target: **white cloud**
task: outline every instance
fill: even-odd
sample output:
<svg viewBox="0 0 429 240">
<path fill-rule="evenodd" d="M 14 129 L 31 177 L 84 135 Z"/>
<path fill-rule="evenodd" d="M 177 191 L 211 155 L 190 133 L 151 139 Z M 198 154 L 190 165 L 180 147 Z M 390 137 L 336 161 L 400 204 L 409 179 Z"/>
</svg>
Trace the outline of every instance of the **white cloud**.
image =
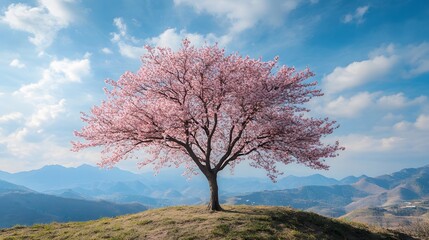
<svg viewBox="0 0 429 240">
<path fill-rule="evenodd" d="M 425 96 L 420 96 L 414 99 L 410 100 L 401 92 L 396 94 L 384 96 L 380 97 L 377 102 L 381 107 L 386 108 L 403 108 L 408 106 L 421 104 L 425 102 L 426 102 L 427 97 Z"/>
<path fill-rule="evenodd" d="M 107 48 L 102 48 L 101 51 L 105 54 L 112 54 L 113 53 L 111 49 Z"/>
<path fill-rule="evenodd" d="M 3 123 L 11 121 L 15 121 L 23 117 L 22 113 L 18 112 L 13 112 L 8 114 L 2 115 L 0 115 L 0 123 Z"/>
<path fill-rule="evenodd" d="M 342 20 L 344 23 L 348 23 L 355 22 L 359 24 L 360 23 L 364 22 L 364 16 L 367 12 L 369 8 L 369 6 L 361 6 L 363 7 L 359 7 L 356 9 L 354 14 L 350 14 L 350 13 L 345 15 Z"/>
<path fill-rule="evenodd" d="M 119 31 L 119 36 L 125 37 L 127 34 L 127 27 L 122 18 L 115 18 L 113 21 L 115 26 L 116 26 Z M 118 37 L 113 37 L 116 38 Z"/>
<path fill-rule="evenodd" d="M 35 83 L 32 83 L 24 85 L 19 89 L 17 91 L 13 92 L 13 95 L 22 97 L 29 100 L 30 101 L 50 100 L 54 97 L 51 94 L 53 89 L 58 85 L 52 85 L 51 86 L 50 81 L 44 78 L 39 81 Z"/>
<path fill-rule="evenodd" d="M 429 146 L 429 114 L 420 114 L 414 122 L 405 121 L 401 121 L 395 124 L 394 123 L 392 135 L 393 134 L 405 140 L 401 144 L 395 151 L 402 151 L 410 155 L 422 154 L 426 157 L 428 152 Z"/>
<path fill-rule="evenodd" d="M 89 75 L 90 71 L 90 60 L 86 58 L 76 60 L 72 60 L 65 58 L 62 60 L 55 60 L 50 63 L 49 67 L 43 71 L 43 77 L 38 82 L 29 84 L 22 86 L 19 90 L 14 92 L 15 95 L 19 95 L 33 101 L 36 100 L 48 100 L 53 98 L 51 94 L 60 84 L 74 82 L 80 82 L 82 78 Z"/>
<path fill-rule="evenodd" d="M 70 9 L 71 5 L 77 0 L 38 0 L 41 5 L 47 9 L 48 9 L 49 13 L 54 16 L 57 20 L 61 21 L 63 24 L 67 24 L 73 21 L 75 17 L 73 13 Z"/>
<path fill-rule="evenodd" d="M 176 50 L 180 48 L 182 40 L 187 37 L 191 36 L 193 39 L 189 39 L 193 45 L 200 45 L 203 40 L 204 42 L 204 37 L 198 34 L 188 34 L 183 30 L 178 33 L 177 34 L 176 29 L 172 28 L 166 30 L 158 36 L 153 38 L 149 39 L 149 44 L 154 46 L 161 47 L 166 47 L 171 48 L 174 50 Z"/>
<path fill-rule="evenodd" d="M 0 164 L 3 170 L 14 172 L 16 171 L 29 170 L 42 167 L 51 164 L 61 164 L 65 166 L 78 166 L 84 163 L 91 162 L 95 164 L 100 158 L 100 154 L 98 150 L 94 149 L 75 153 L 70 151 L 69 143 L 61 144 L 55 136 L 44 133 L 40 133 L 32 129 L 25 127 L 16 129 L 14 132 L 7 134 L 0 130 L 0 144 L 4 146 L 7 150 L 7 152 L 3 152 L 0 160 Z M 28 140 L 36 136 L 41 137 L 39 136 L 43 135 L 38 141 Z"/>
<path fill-rule="evenodd" d="M 334 100 L 328 102 L 324 108 L 324 112 L 333 116 L 348 117 L 353 117 L 359 115 L 361 111 L 366 109 L 372 105 L 375 95 L 367 92 L 362 92 L 355 95 L 350 98 L 346 98 L 342 96 L 340 96 Z"/>
<path fill-rule="evenodd" d="M 145 39 L 137 39 L 129 35 L 127 30 L 127 26 L 122 18 L 116 18 L 112 21 L 119 31 L 112 33 L 112 42 L 117 43 L 121 55 L 130 58 L 138 58 L 146 52 L 144 45 L 151 45 L 157 47 L 168 47 L 174 50 L 179 49 L 184 38 L 189 39 L 194 46 L 200 46 L 206 43 L 210 44 L 217 43 L 221 46 L 225 46 L 232 41 L 235 35 L 254 26 L 260 22 L 266 23 L 270 25 L 279 25 L 283 20 L 285 15 L 295 9 L 298 5 L 300 1 L 296 0 L 290 0 L 279 2 L 275 0 L 263 1 L 251 1 L 243 0 L 233 1 L 225 0 L 213 1 L 205 0 L 199 1 L 179 0 L 175 0 L 175 5 L 187 5 L 192 7 L 198 12 L 205 12 L 215 16 L 222 21 L 227 21 L 229 26 L 227 33 L 225 35 L 219 36 L 213 33 L 204 34 L 194 33 L 189 33 L 184 29 L 178 30 L 174 28 L 168 28 L 158 36 Z"/>
<path fill-rule="evenodd" d="M 424 130 L 429 130 L 429 115 L 425 115 L 423 114 L 421 115 L 417 118 L 415 123 L 414 125 L 417 129 Z"/>
<path fill-rule="evenodd" d="M 397 46 L 394 45 L 396 44 L 390 43 L 388 44 L 382 44 L 382 46 L 375 49 L 370 52 L 369 55 L 370 58 L 374 58 L 380 56 L 394 56 L 397 51 Z"/>
<path fill-rule="evenodd" d="M 133 37 L 128 35 L 127 31 L 127 27 L 123 19 L 121 18 L 114 18 L 113 23 L 116 27 L 118 31 L 118 32 L 111 33 L 112 36 L 111 41 L 118 44 L 119 52 L 122 56 L 130 58 L 134 58 L 136 59 L 140 57 L 147 52 L 144 46 L 144 42 Z M 138 45 L 140 46 L 135 46 Z"/>
<path fill-rule="evenodd" d="M 214 44 L 215 42 L 224 47 L 231 39 L 227 36 L 218 37 L 211 33 L 204 35 L 193 33 L 188 33 L 185 29 L 177 32 L 175 28 L 168 28 L 158 36 L 141 40 L 129 35 L 127 32 L 127 27 L 122 18 L 115 18 L 113 21 L 119 32 L 112 33 L 111 41 L 118 44 L 119 51 L 121 55 L 130 58 L 138 58 L 147 52 L 144 45 L 150 45 L 156 47 L 166 47 L 171 48 L 174 50 L 178 50 L 182 44 L 182 40 L 186 38 L 195 46 L 201 46 L 205 44 Z"/>
<path fill-rule="evenodd" d="M 7 114 L 0 115 L 0 123 L 8 123 L 4 128 L 0 128 L 0 145 L 4 149 L 0 163 L 2 165 L 9 161 L 13 166 L 18 165 L 24 168 L 32 168 L 52 163 L 66 163 L 65 159 L 73 159 L 68 161 L 76 161 L 76 164 L 85 162 L 85 157 L 89 157 L 89 153 L 79 153 L 75 155 L 69 151 L 70 147 L 69 140 L 63 141 L 68 137 L 63 134 L 57 135 L 57 123 L 58 119 L 65 120 L 70 115 L 68 111 L 72 104 L 69 104 L 68 95 L 70 96 L 70 91 L 63 88 L 83 81 L 91 72 L 90 59 L 89 61 L 90 54 L 85 54 L 85 57 L 78 59 L 68 59 L 52 60 L 46 68 L 41 73 L 39 78 L 22 86 L 13 93 L 6 93 L 0 96 L 0 100 L 4 103 L 6 99 L 11 101 L 13 106 L 7 106 L 4 110 Z M 78 119 L 77 113 L 71 116 Z M 70 138 L 72 134 L 72 129 L 70 129 Z M 75 94 L 72 98 L 76 98 Z"/>
<path fill-rule="evenodd" d="M 41 79 L 38 81 L 21 86 L 18 90 L 12 93 L 11 97 L 18 99 L 23 110 L 20 116 L 25 122 L 24 128 L 41 132 L 45 124 L 52 122 L 60 116 L 60 113 L 64 113 L 66 109 L 65 104 L 66 101 L 63 96 L 59 97 L 61 95 L 60 88 L 71 83 L 78 83 L 82 81 L 82 79 L 90 74 L 90 60 L 87 58 L 72 60 L 65 58 L 61 60 L 54 60 L 50 63 L 48 68 L 43 71 Z M 4 116 L 5 121 L 13 116 Z M 18 117 L 18 115 L 13 115 L 14 117 Z"/>
<path fill-rule="evenodd" d="M 49 70 L 46 77 L 56 78 L 56 81 L 67 82 L 80 82 L 83 77 L 89 75 L 90 71 L 90 59 L 86 58 L 79 60 L 72 60 L 65 58 L 63 60 L 51 62 Z"/>
<path fill-rule="evenodd" d="M 415 122 L 403 121 L 397 122 L 393 127 L 394 130 L 405 132 L 403 131 L 417 131 L 422 132 L 422 129 L 424 133 L 424 131 L 429 130 L 429 115 L 425 114 L 420 114 L 416 119 L 416 121 Z"/>
<path fill-rule="evenodd" d="M 396 115 L 390 114 L 386 115 L 388 125 L 387 125 L 369 133 L 353 133 L 342 136 L 330 136 L 328 140 L 338 139 L 341 145 L 346 147 L 346 149 L 341 158 L 348 159 L 362 159 L 362 155 L 365 159 L 392 160 L 394 159 L 403 161 L 404 157 L 412 161 L 412 160 L 425 158 L 428 154 L 429 144 L 429 114 L 423 113 L 418 115 L 414 121 L 407 121 L 403 120 L 406 116 Z M 392 121 L 397 122 L 391 125 Z M 377 155 L 379 157 L 372 158 Z"/>
<path fill-rule="evenodd" d="M 425 73 L 429 72 L 429 43 L 425 42 L 422 43 L 418 45 L 410 45 L 404 48 L 403 53 L 404 58 L 405 62 L 409 65 L 410 69 L 405 73 L 405 77 L 412 77 Z"/>
<path fill-rule="evenodd" d="M 346 151 L 355 152 L 362 152 L 366 153 L 371 152 L 382 152 L 389 151 L 396 148 L 401 145 L 404 140 L 403 138 L 397 136 L 383 137 L 376 137 L 368 135 L 356 134 L 351 134 L 346 136 L 340 137 L 340 141 L 342 145 L 346 147 Z"/>
<path fill-rule="evenodd" d="M 21 63 L 19 59 L 13 59 L 10 63 L 9 65 L 13 67 L 20 68 L 24 68 L 25 66 L 25 64 Z"/>
<path fill-rule="evenodd" d="M 401 114 L 397 114 L 390 113 L 386 114 L 385 116 L 383 116 L 382 120 L 385 121 L 389 122 L 393 121 L 397 121 L 402 119 L 405 117 Z"/>
<path fill-rule="evenodd" d="M 204 12 L 213 15 L 222 21 L 228 20 L 230 26 L 229 31 L 230 34 L 234 34 L 239 33 L 254 26 L 259 22 L 267 23 L 271 25 L 277 25 L 281 23 L 285 15 L 297 8 L 300 1 L 296 0 L 279 1 L 273 0 L 260 1 L 236 0 L 237 1 L 221 0 L 216 1 L 206 0 L 195 1 L 189 0 L 174 0 L 176 5 L 187 5 L 192 7 L 199 13 Z"/>
<path fill-rule="evenodd" d="M 58 114 L 65 112 L 65 99 L 61 99 L 58 103 L 54 104 L 43 104 L 36 106 L 36 111 L 31 115 L 26 124 L 26 126 L 27 126 L 31 128 L 36 128 L 40 127 L 43 123 L 48 121 L 53 120 L 58 117 Z"/>
<path fill-rule="evenodd" d="M 429 43 L 424 42 L 419 44 L 402 47 L 398 47 L 391 43 L 383 46 L 374 50 L 369 53 L 369 59 L 361 61 L 356 61 L 351 63 L 344 67 L 337 67 L 330 73 L 323 78 L 324 89 L 326 93 L 330 94 L 340 92 L 344 90 L 351 89 L 370 82 L 380 80 L 388 74 L 395 71 L 398 76 L 409 78 L 429 72 Z M 425 101 L 427 97 L 422 97 L 412 100 L 405 99 L 405 97 L 400 95 L 388 96 L 381 100 L 380 104 L 390 105 L 395 104 L 391 101 L 397 101 L 396 104 L 400 104 L 401 101 L 412 101 L 404 104 L 416 104 Z"/>
<path fill-rule="evenodd" d="M 395 130 L 400 131 L 404 131 L 408 130 L 412 127 L 412 123 L 411 123 L 407 121 L 402 121 L 397 123 L 393 126 L 394 131 Z"/>
<path fill-rule="evenodd" d="M 19 157 L 23 157 L 30 156 L 32 151 L 31 150 L 35 147 L 25 144 L 22 143 L 26 140 L 24 140 L 28 133 L 28 129 L 24 128 L 20 129 L 18 129 L 12 133 L 7 135 L 2 135 L 4 134 L 0 132 L 0 144 L 4 144 L 8 150 L 8 153 L 13 155 L 14 156 Z"/>
<path fill-rule="evenodd" d="M 342 95 L 332 99 L 330 95 L 325 101 L 315 103 L 314 101 L 313 106 L 317 109 L 322 110 L 323 112 L 332 116 L 344 117 L 349 118 L 359 116 L 364 111 L 371 109 L 376 109 L 379 111 L 394 110 L 408 107 L 421 105 L 422 107 L 427 101 L 427 96 L 420 96 L 413 99 L 409 99 L 402 93 L 380 96 L 383 93 L 379 92 L 372 93 L 366 92 L 360 92 L 350 97 L 346 97 Z M 384 116 L 382 120 L 397 120 L 403 117 L 399 116 L 396 116 L 391 113 Z"/>
<path fill-rule="evenodd" d="M 192 45 L 197 46 L 201 46 L 205 44 L 213 44 L 217 42 L 222 46 L 226 45 L 230 40 L 226 35 L 220 38 L 211 33 L 204 35 L 199 34 L 195 33 L 187 33 L 186 30 L 182 30 L 178 33 L 175 28 L 171 28 L 166 30 L 161 34 L 159 36 L 148 39 L 147 38 L 147 42 L 152 45 L 159 47 L 166 47 L 171 48 L 174 50 L 178 50 L 180 47 L 184 38 L 186 38 L 190 41 Z"/>
<path fill-rule="evenodd" d="M 358 62 L 354 62 L 350 64 L 345 67 L 336 67 L 333 72 L 324 77 L 323 80 L 325 86 L 326 92 L 330 93 L 334 93 L 338 92 L 355 87 L 359 86 L 371 81 L 376 80 L 388 73 L 392 67 L 393 67 L 397 60 L 396 56 L 392 56 L 388 57 L 384 56 L 375 56 L 375 57 L 362 61 Z"/>
<path fill-rule="evenodd" d="M 10 28 L 27 32 L 33 35 L 29 39 L 29 41 L 41 49 L 43 49 L 50 46 L 56 36 L 57 32 L 66 27 L 73 21 L 73 15 L 69 9 L 69 3 L 73 3 L 75 1 L 67 0 L 40 0 L 38 6 L 34 7 L 21 3 L 9 5 L 3 16 L 0 16 L 0 22 L 8 24 Z"/>
<path fill-rule="evenodd" d="M 118 42 L 119 51 L 122 56 L 130 58 L 137 59 L 139 58 L 146 53 L 146 50 L 144 46 L 134 46 L 124 42 L 120 41 L 121 42 Z"/>
</svg>

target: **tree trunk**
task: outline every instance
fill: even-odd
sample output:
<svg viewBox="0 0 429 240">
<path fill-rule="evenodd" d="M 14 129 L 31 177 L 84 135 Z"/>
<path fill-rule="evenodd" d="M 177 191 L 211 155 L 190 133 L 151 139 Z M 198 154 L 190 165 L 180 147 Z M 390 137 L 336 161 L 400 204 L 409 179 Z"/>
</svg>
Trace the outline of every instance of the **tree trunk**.
<svg viewBox="0 0 429 240">
<path fill-rule="evenodd" d="M 208 173 L 207 178 L 209 183 L 210 189 L 210 201 L 208 205 L 208 210 L 215 211 L 221 211 L 223 210 L 220 205 L 219 202 L 218 187 L 217 178 L 217 174 L 211 174 L 213 173 L 209 174 Z"/>
</svg>

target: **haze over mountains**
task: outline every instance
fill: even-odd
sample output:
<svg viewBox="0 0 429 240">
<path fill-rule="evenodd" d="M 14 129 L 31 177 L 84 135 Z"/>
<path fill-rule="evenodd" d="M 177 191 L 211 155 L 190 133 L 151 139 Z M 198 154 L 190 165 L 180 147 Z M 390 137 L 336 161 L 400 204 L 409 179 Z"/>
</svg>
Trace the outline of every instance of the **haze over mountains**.
<svg viewBox="0 0 429 240">
<path fill-rule="evenodd" d="M 206 202 L 209 195 L 208 182 L 200 175 L 188 180 L 175 169 L 167 169 L 154 177 L 152 173 L 136 174 L 116 168 L 108 170 L 86 165 L 75 168 L 71 168 L 55 165 L 31 171 L 15 173 L 0 172 L 0 204 L 14 206 L 6 209 L 21 213 L 13 215 L 12 211 L 0 213 L 0 227 L 41 222 L 95 219 L 104 216 L 112 216 L 144 210 L 149 207 L 202 204 Z M 354 211 L 371 208 L 386 208 L 395 205 L 404 205 L 406 202 L 429 199 L 429 165 L 421 168 L 402 170 L 393 174 L 376 177 L 361 176 L 357 177 L 352 176 L 339 180 L 325 177 L 319 174 L 304 177 L 288 176 L 278 179 L 278 183 L 272 183 L 269 179 L 253 178 L 220 177 L 219 181 L 221 198 L 224 203 L 256 205 L 276 205 L 287 206 L 316 212 L 326 216 L 338 217 L 348 214 L 349 218 L 356 216 L 362 217 L 362 214 L 349 214 Z M 87 215 L 81 216 L 75 212 L 83 212 Z M 32 215 L 31 221 L 24 221 Z"/>
<path fill-rule="evenodd" d="M 80 199 L 67 198 L 44 194 L 42 194 L 25 187 L 0 180 L 0 228 L 11 227 L 17 224 L 24 225 L 30 225 L 36 223 L 62 222 L 73 221 L 83 221 L 101 218 L 102 217 L 111 217 L 131 213 L 140 212 L 148 208 L 138 203 L 130 204 L 119 204 L 103 201 L 92 201 Z"/>
<path fill-rule="evenodd" d="M 118 202 L 139 202 L 149 206 L 156 207 L 168 205 L 193 204 L 205 202 L 209 194 L 208 183 L 201 175 L 195 176 L 189 180 L 182 176 L 180 171 L 175 169 L 168 169 L 155 176 L 151 173 L 137 174 L 115 168 L 107 170 L 87 165 L 83 165 L 76 168 L 68 168 L 57 165 L 52 165 L 36 170 L 14 173 L 0 173 L 0 179 L 19 185 L 25 186 L 35 191 L 53 195 L 83 199 L 100 199 Z M 225 197 L 258 191 L 269 190 L 289 189 L 311 185 L 328 186 L 356 181 L 361 178 L 351 177 L 340 180 L 325 177 L 319 174 L 304 177 L 288 176 L 278 179 L 278 183 L 273 183 L 267 178 L 254 178 L 250 177 L 242 178 L 237 177 L 229 178 L 220 177 L 219 182 L 221 195 Z"/>
</svg>

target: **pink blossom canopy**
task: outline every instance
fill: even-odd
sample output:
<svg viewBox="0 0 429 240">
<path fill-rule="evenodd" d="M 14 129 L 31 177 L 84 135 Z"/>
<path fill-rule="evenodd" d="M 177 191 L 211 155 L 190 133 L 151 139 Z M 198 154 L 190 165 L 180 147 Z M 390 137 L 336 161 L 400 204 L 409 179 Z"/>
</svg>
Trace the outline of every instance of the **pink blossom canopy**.
<svg viewBox="0 0 429 240">
<path fill-rule="evenodd" d="M 137 73 L 125 72 L 118 81 L 106 81 L 111 87 L 105 90 L 107 98 L 100 106 L 94 106 L 89 114 L 82 113 L 82 119 L 87 125 L 74 135 L 84 138 L 84 142 L 73 142 L 73 150 L 77 151 L 89 147 L 103 146 L 101 166 L 112 166 L 122 160 L 135 156 L 140 150 L 149 153 L 150 157 L 143 159 L 140 165 L 154 164 L 156 169 L 171 165 L 185 165 L 189 172 L 194 172 L 196 167 L 202 171 L 222 171 L 228 164 L 232 167 L 246 158 L 252 166 L 265 169 L 272 180 L 280 173 L 276 168 L 276 163 L 288 164 L 294 161 L 319 170 L 328 168 L 323 159 L 337 156 L 337 151 L 344 149 L 336 142 L 332 145 L 321 143 L 321 138 L 332 133 L 337 126 L 334 121 L 307 117 L 308 110 L 303 105 L 313 97 L 322 95 L 321 91 L 314 88 L 316 82 L 309 83 L 305 81 L 314 74 L 308 69 L 298 73 L 293 67 L 278 66 L 277 59 L 266 62 L 234 54 L 228 55 L 216 45 L 197 48 L 190 46 L 190 41 L 184 40 L 182 48 L 177 53 L 168 48 L 147 48 L 148 53 L 142 57 L 142 65 Z"/>
</svg>

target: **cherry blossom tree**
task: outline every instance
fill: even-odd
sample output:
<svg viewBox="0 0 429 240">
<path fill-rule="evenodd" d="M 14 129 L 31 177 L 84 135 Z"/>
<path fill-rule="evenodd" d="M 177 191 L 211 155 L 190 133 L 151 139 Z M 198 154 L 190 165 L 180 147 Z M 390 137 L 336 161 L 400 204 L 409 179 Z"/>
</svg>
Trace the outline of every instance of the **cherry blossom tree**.
<svg viewBox="0 0 429 240">
<path fill-rule="evenodd" d="M 191 46 L 189 41 L 185 39 L 182 44 L 182 48 L 176 52 L 168 48 L 155 48 L 147 47 L 147 53 L 142 58 L 142 65 L 137 73 L 125 72 L 118 81 L 108 80 L 109 88 L 105 88 L 106 99 L 98 106 L 94 106 L 89 114 L 82 113 L 82 119 L 86 124 L 81 131 L 75 132 L 76 136 L 85 139 L 81 142 L 72 142 L 74 152 L 89 147 L 102 147 L 102 157 L 101 166 L 110 167 L 122 160 L 139 156 L 138 151 L 148 153 L 149 157 L 140 160 L 141 167 L 151 163 L 156 170 L 166 166 L 177 166 L 184 165 L 187 174 L 203 173 L 208 181 L 211 193 L 208 209 L 217 211 L 222 209 L 219 203 L 217 175 L 228 166 L 232 169 L 243 160 L 249 161 L 251 166 L 264 169 L 273 181 L 281 173 L 277 168 L 278 163 L 288 164 L 293 162 L 302 164 L 315 169 L 328 169 L 324 159 L 337 156 L 339 150 L 343 149 L 338 142 L 327 144 L 320 142 L 322 138 L 332 133 L 338 126 L 334 121 L 309 117 L 304 104 L 313 97 L 322 96 L 321 90 L 315 88 L 316 82 L 305 82 L 313 73 L 308 69 L 298 72 L 293 67 L 279 66 L 277 58 L 269 62 L 233 54 L 227 54 L 216 45 L 198 48 Z"/>
</svg>

